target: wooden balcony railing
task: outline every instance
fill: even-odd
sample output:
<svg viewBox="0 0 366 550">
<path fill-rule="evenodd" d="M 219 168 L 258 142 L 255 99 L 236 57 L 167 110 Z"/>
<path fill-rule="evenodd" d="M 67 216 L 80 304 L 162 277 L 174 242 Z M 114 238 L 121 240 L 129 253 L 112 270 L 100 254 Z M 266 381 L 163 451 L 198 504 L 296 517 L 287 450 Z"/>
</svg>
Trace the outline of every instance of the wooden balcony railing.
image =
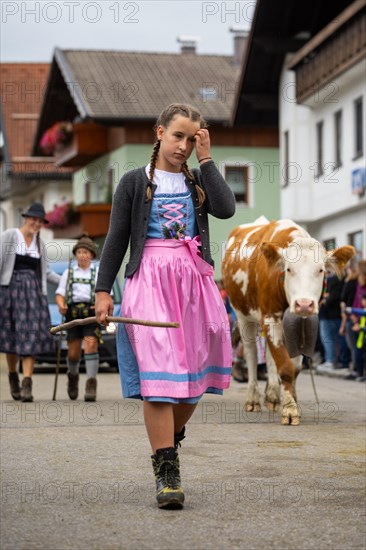
<svg viewBox="0 0 366 550">
<path fill-rule="evenodd" d="M 98 203 L 94 204 L 90 204 L 80 205 L 76 207 L 74 212 L 73 221 L 68 225 L 66 227 L 53 229 L 55 239 L 56 238 L 69 238 L 75 239 L 80 237 L 83 233 L 87 233 L 92 238 L 105 237 L 108 231 L 111 208 L 111 204 Z"/>
<path fill-rule="evenodd" d="M 90 123 L 73 124 L 73 137 L 70 143 L 58 146 L 55 152 L 55 162 L 56 166 L 69 166 L 78 167 L 84 166 L 96 158 L 108 152 L 108 128 L 99 125 Z"/>
<path fill-rule="evenodd" d="M 366 53 L 366 9 L 359 8 L 356 4 L 361 6 L 362 2 L 355 2 L 355 7 L 351 6 L 336 21 L 329 25 L 293 56 L 287 67 L 296 71 L 296 95 L 297 103 L 303 103 L 312 96 L 316 99 L 320 91 L 333 80 L 365 57 Z M 329 89 L 329 95 L 333 91 Z"/>
</svg>

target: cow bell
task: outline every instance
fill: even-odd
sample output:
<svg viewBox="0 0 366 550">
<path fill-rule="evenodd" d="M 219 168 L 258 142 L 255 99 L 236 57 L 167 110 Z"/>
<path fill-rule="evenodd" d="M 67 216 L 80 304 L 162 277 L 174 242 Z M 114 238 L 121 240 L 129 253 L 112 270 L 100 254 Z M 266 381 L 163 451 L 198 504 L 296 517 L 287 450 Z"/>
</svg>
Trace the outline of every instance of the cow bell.
<svg viewBox="0 0 366 550">
<path fill-rule="evenodd" d="M 283 318 L 283 330 L 285 342 L 290 358 L 293 358 L 302 355 L 309 357 L 313 356 L 317 339 L 319 322 L 318 315 L 313 315 L 303 318 L 293 313 L 291 313 L 289 307 L 285 311 Z"/>
</svg>

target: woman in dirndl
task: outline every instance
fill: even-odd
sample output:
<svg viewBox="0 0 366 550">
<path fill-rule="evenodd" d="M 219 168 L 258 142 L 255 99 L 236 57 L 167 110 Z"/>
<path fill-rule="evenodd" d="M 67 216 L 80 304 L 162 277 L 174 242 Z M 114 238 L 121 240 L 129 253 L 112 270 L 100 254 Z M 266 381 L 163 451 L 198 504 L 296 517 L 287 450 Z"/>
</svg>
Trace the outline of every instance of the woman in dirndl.
<svg viewBox="0 0 366 550">
<path fill-rule="evenodd" d="M 209 245 L 208 213 L 222 219 L 231 217 L 236 209 L 234 195 L 220 173 L 210 155 L 210 139 L 206 123 L 197 110 L 186 104 L 172 104 L 162 112 L 155 127 L 156 139 L 149 165 L 129 172 L 123 176 L 114 196 L 109 230 L 102 253 L 96 289 L 96 313 L 98 321 L 106 324 L 106 315 L 113 315 L 113 303 L 109 294 L 130 242 L 130 259 L 126 269 L 121 315 L 125 317 L 162 321 L 177 321 L 180 328 L 163 328 L 118 324 L 117 345 L 123 397 L 143 399 L 145 423 L 153 454 L 152 459 L 159 508 L 183 508 L 184 495 L 180 478 L 178 447 L 185 436 L 185 426 L 204 393 L 222 394 L 229 386 L 232 361 L 230 333 L 226 311 L 213 277 L 214 271 Z M 188 170 L 187 161 L 195 148 L 200 170 Z"/>
<path fill-rule="evenodd" d="M 32 388 L 32 377 L 35 358 L 36 354 L 54 351 L 54 342 L 49 331 L 51 326 L 47 298 L 47 280 L 57 285 L 61 277 L 47 268 L 45 244 L 40 237 L 40 230 L 47 222 L 44 208 L 41 203 L 33 203 L 23 215 L 24 223 L 20 229 L 16 228 L 4 231 L 1 236 L 0 269 L 0 314 L 1 318 L 0 337 L 0 352 L 6 354 L 9 376 L 10 389 L 13 399 L 28 402 L 33 401 Z M 20 356 L 22 360 L 23 377 L 21 387 L 17 367 Z"/>
</svg>

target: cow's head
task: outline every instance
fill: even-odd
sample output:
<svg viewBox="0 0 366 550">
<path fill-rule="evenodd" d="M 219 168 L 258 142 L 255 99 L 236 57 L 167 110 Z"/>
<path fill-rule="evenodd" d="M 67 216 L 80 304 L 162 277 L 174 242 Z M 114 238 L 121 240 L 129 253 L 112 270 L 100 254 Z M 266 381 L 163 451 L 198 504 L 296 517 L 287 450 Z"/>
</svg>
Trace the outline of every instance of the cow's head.
<svg viewBox="0 0 366 550">
<path fill-rule="evenodd" d="M 301 237 L 293 240 L 286 248 L 282 248 L 274 243 L 268 242 L 262 244 L 262 250 L 265 258 L 270 268 L 281 270 L 285 294 L 290 308 L 290 312 L 305 317 L 319 313 L 319 302 L 322 292 L 326 271 L 331 271 L 340 276 L 346 263 L 355 253 L 355 249 L 351 246 L 344 246 L 327 253 L 320 243 L 314 239 Z"/>
</svg>

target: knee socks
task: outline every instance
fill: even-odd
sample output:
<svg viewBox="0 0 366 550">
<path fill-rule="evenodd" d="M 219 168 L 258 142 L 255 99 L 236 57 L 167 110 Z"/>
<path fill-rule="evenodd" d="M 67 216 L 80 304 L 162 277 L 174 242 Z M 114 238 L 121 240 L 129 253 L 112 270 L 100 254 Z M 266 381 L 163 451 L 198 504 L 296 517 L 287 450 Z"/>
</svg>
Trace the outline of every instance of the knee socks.
<svg viewBox="0 0 366 550">
<path fill-rule="evenodd" d="M 68 357 L 67 360 L 68 372 L 75 375 L 79 373 L 79 369 L 80 361 L 71 361 Z"/>
<path fill-rule="evenodd" d="M 92 378 L 96 378 L 97 372 L 98 374 L 99 362 L 99 354 L 97 353 L 93 353 L 89 354 L 84 354 L 87 379 Z"/>
</svg>

